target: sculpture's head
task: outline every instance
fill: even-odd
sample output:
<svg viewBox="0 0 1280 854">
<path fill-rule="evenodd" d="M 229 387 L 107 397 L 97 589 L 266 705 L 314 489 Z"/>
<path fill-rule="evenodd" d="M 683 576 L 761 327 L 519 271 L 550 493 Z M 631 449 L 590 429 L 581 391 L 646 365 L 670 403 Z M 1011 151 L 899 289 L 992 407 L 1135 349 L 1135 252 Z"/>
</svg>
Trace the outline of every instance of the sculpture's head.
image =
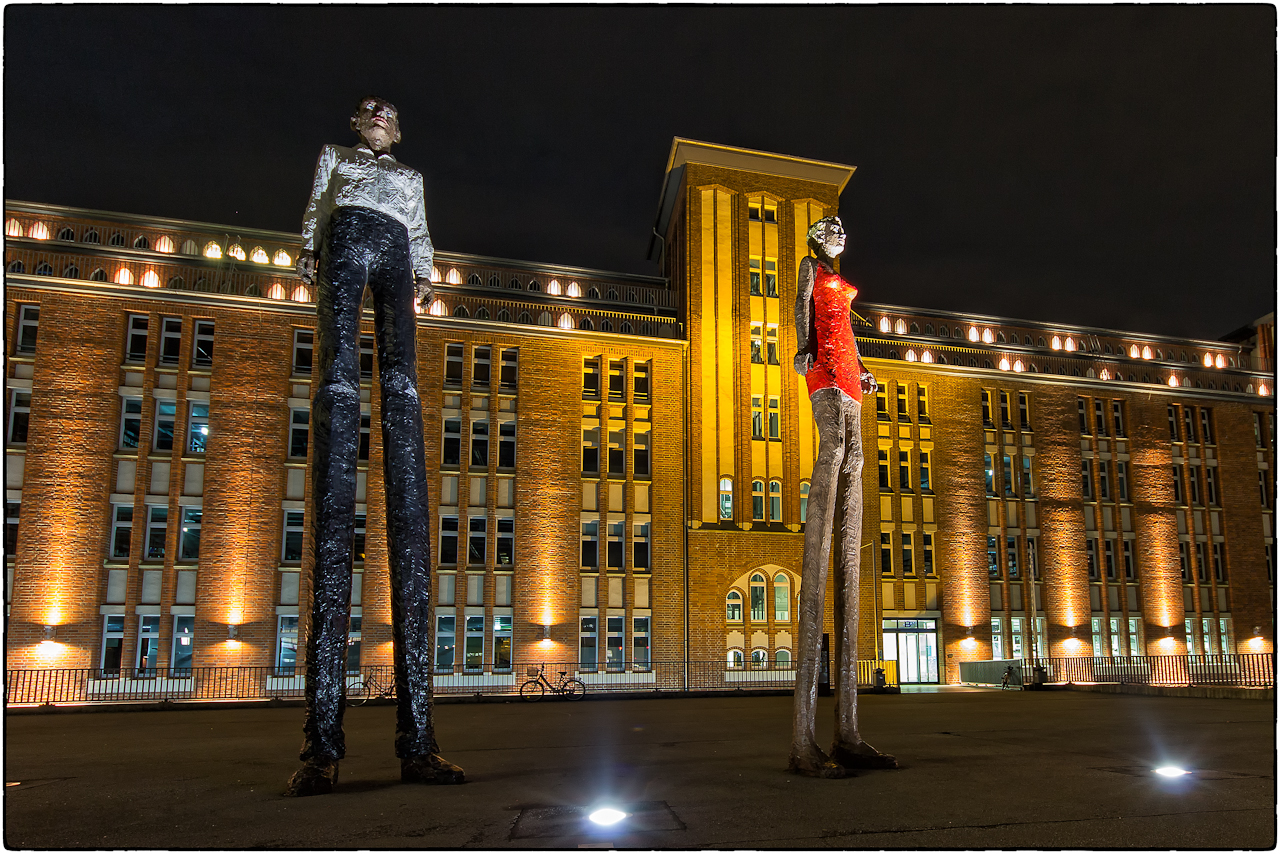
<svg viewBox="0 0 1280 854">
<path fill-rule="evenodd" d="M 362 99 L 355 114 L 350 118 L 351 127 L 374 152 L 388 151 L 391 145 L 401 141 L 401 135 L 398 119 L 398 112 L 394 106 L 380 97 L 372 96 Z"/>
<path fill-rule="evenodd" d="M 846 242 L 846 236 L 841 221 L 838 216 L 829 216 L 819 220 L 811 226 L 807 234 L 807 242 L 812 251 L 833 260 L 843 252 Z"/>
</svg>

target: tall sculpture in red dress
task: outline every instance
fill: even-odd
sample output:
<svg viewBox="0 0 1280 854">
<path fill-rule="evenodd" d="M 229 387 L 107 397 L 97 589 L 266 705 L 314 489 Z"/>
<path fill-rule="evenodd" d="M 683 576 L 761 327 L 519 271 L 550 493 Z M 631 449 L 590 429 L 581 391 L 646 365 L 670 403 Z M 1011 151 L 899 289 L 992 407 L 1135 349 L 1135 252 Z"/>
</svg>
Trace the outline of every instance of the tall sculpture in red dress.
<svg viewBox="0 0 1280 854">
<path fill-rule="evenodd" d="M 862 740 L 857 723 L 857 636 L 859 605 L 859 572 L 862 532 L 862 487 L 861 400 L 864 393 L 873 395 L 878 385 L 860 359 L 849 311 L 858 289 L 834 271 L 834 260 L 845 248 L 845 233 L 838 217 L 826 217 L 811 226 L 807 242 L 813 254 L 800 262 L 795 317 L 798 346 L 794 364 L 796 371 L 805 376 L 820 442 L 809 491 L 799 610 L 799 656 L 795 692 L 789 770 L 808 776 L 835 778 L 849 776 L 851 768 L 897 768 L 895 757 L 877 751 Z M 830 754 L 819 749 L 815 736 L 815 711 L 825 592 L 833 541 L 835 546 L 834 618 L 836 639 L 836 733 Z"/>
</svg>

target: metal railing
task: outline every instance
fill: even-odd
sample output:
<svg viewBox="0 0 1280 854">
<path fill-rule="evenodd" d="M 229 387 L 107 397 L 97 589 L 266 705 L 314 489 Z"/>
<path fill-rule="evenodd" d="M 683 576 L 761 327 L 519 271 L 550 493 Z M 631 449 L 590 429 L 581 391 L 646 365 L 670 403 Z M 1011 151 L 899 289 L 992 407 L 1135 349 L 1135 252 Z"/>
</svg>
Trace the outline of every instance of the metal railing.
<svg viewBox="0 0 1280 854">
<path fill-rule="evenodd" d="M 181 670 L 150 668 L 145 670 L 53 669 L 8 670 L 5 685 L 5 705 L 146 701 L 299 699 L 305 695 L 304 668 L 248 667 L 195 667 Z M 522 662 L 510 668 L 460 668 L 433 672 L 433 691 L 436 696 L 516 695 L 530 668 L 542 668 L 553 684 L 561 670 L 585 683 L 590 693 L 709 691 L 765 691 L 792 690 L 796 670 L 771 664 L 730 667 L 723 661 L 668 660 L 647 662 L 602 662 L 594 664 L 574 662 Z M 376 690 L 394 684 L 394 671 L 392 665 L 372 665 L 346 675 L 349 692 L 360 682 L 371 683 Z M 858 684 L 875 686 L 877 668 L 885 670 L 885 685 L 897 685 L 896 661 L 858 661 Z"/>
<path fill-rule="evenodd" d="M 1248 653 L 1244 654 L 1128 656 L 1118 657 L 1065 657 L 961 662 L 961 682 L 969 684 L 1000 685 L 1006 669 L 1012 668 L 1010 685 L 1021 687 L 1039 681 L 1049 683 L 1110 683 L 1175 686 L 1195 686 L 1274 687 L 1276 679 L 1275 661 L 1273 653 Z"/>
</svg>

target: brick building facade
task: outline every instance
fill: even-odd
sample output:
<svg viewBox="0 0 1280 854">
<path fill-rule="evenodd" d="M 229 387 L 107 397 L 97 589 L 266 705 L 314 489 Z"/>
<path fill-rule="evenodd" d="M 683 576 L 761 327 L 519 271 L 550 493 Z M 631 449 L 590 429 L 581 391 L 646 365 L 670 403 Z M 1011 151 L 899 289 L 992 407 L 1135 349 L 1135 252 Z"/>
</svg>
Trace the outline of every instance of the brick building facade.
<svg viewBox="0 0 1280 854">
<path fill-rule="evenodd" d="M 589 679 L 685 658 L 738 670 L 791 668 L 808 482 L 818 444 L 804 384 L 791 368 L 796 274 L 809 224 L 835 210 L 853 168 L 676 139 L 668 164 L 653 248 L 663 276 L 643 277 L 446 253 L 436 256 L 437 300 L 418 319 L 419 371 L 432 509 L 437 679 L 463 686 L 478 673 L 505 675 L 525 661 L 575 661 Z M 860 348 L 882 389 L 863 402 L 864 500 L 860 657 L 896 659 L 903 681 L 954 681 L 965 658 L 1272 650 L 1274 609 L 1274 320 L 1270 316 L 1221 341 L 1201 341 L 857 302 Z M 291 269 L 300 244 L 297 235 L 9 201 L 6 212 L 6 539 L 9 668 L 102 668 L 109 674 L 204 665 L 263 665 L 286 677 L 299 662 L 311 545 L 307 457 L 314 303 Z M 362 398 L 368 419 L 361 449 L 350 665 L 391 662 L 378 386 L 371 311 L 363 324 Z"/>
</svg>

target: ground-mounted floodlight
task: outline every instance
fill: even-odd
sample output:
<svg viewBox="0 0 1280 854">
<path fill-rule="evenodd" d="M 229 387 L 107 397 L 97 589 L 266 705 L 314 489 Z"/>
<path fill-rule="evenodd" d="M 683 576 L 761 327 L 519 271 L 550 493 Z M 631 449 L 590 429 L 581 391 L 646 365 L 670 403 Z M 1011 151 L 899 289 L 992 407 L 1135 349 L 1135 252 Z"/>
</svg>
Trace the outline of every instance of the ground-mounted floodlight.
<svg viewBox="0 0 1280 854">
<path fill-rule="evenodd" d="M 627 813 L 618 810 L 610 807 L 604 807 L 594 811 L 588 815 L 589 820 L 596 824 L 603 826 L 611 826 L 627 817 Z"/>
<path fill-rule="evenodd" d="M 1167 778 L 1178 778 L 1188 774 L 1191 772 L 1176 766 L 1164 766 L 1154 769 L 1154 773 Z"/>
</svg>

